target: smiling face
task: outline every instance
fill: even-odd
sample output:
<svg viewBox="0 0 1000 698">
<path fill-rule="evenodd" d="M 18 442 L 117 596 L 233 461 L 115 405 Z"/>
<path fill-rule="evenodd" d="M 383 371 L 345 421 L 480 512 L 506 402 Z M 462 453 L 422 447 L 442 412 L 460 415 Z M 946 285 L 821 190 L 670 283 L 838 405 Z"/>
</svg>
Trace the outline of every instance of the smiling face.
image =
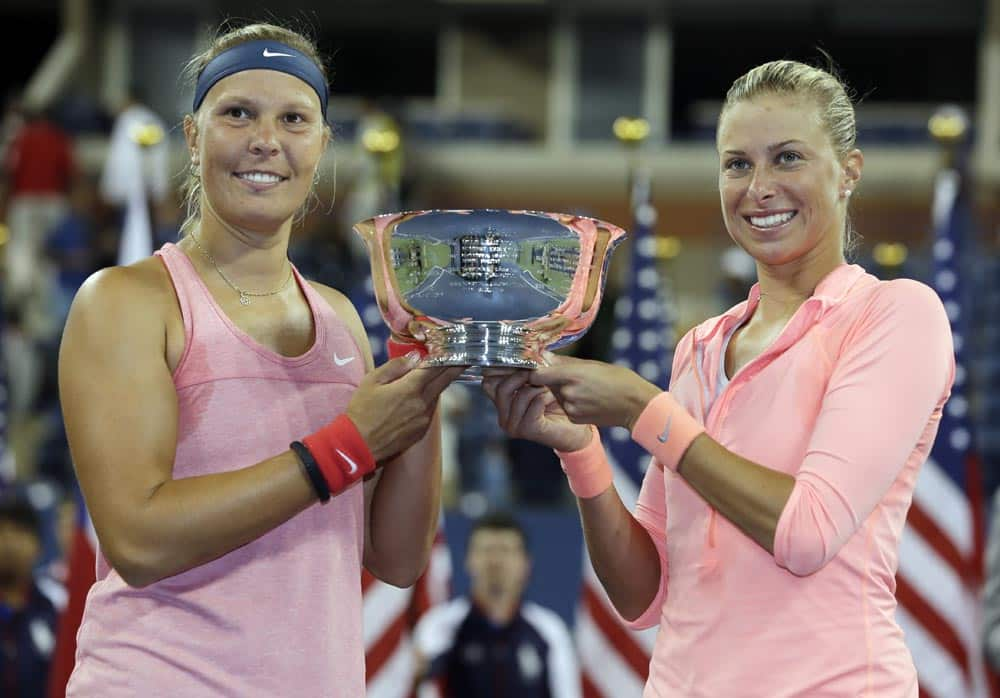
<svg viewBox="0 0 1000 698">
<path fill-rule="evenodd" d="M 717 145 L 720 159 L 719 188 L 724 220 L 730 237 L 761 264 L 775 267 L 842 260 L 847 199 L 860 176 L 862 160 L 861 151 L 853 150 L 842 158 L 838 157 L 822 122 L 818 105 L 812 100 L 792 95 L 766 94 L 730 105 L 720 120 Z"/>
<path fill-rule="evenodd" d="M 308 84 L 292 75 L 270 70 L 248 70 L 223 78 L 209 90 L 196 116 L 185 121 L 185 133 L 193 163 L 200 168 L 203 195 L 210 205 L 203 208 L 203 213 L 212 210 L 228 223 L 248 231 L 268 233 L 280 230 L 303 204 L 312 186 L 314 175 L 328 140 L 318 96 Z"/>
</svg>

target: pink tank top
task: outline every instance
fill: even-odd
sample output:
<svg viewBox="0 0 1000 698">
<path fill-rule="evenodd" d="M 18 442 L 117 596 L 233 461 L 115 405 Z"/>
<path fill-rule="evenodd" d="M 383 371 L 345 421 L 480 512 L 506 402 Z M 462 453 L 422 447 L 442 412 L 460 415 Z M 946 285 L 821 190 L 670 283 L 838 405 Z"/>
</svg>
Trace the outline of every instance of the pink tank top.
<svg viewBox="0 0 1000 698">
<path fill-rule="evenodd" d="M 87 697 L 232 696 L 241 698 L 286 696 L 356 698 L 364 695 L 365 668 L 362 631 L 361 580 L 364 520 L 363 488 L 359 484 L 323 505 L 316 504 L 260 538 L 213 561 L 140 589 L 130 588 L 98 553 L 97 580 L 89 593 L 78 637 L 76 664 L 66 696 Z M 179 410 L 178 439 L 173 475 L 182 478 L 239 469 L 286 451 L 290 442 L 316 430 L 345 409 L 364 372 L 364 360 L 351 333 L 326 302 L 295 270 L 295 278 L 313 311 L 316 343 L 303 355 L 288 359 L 261 345 L 231 322 L 210 294 L 184 253 L 169 242 L 156 253 L 165 265 L 176 290 L 185 328 L 185 349 L 174 374 Z"/>
</svg>

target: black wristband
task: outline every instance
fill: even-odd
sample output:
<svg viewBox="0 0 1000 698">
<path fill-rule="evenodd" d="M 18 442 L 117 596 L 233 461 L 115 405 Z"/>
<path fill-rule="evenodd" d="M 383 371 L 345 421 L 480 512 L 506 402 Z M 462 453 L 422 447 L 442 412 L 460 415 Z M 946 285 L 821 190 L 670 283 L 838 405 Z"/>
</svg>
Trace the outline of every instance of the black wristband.
<svg viewBox="0 0 1000 698">
<path fill-rule="evenodd" d="M 319 467 L 312 454 L 304 444 L 298 441 L 295 441 L 290 444 L 290 448 L 296 455 L 299 459 L 320 501 L 325 502 L 330 499 L 330 491 L 327 483 L 320 471 Z"/>
</svg>

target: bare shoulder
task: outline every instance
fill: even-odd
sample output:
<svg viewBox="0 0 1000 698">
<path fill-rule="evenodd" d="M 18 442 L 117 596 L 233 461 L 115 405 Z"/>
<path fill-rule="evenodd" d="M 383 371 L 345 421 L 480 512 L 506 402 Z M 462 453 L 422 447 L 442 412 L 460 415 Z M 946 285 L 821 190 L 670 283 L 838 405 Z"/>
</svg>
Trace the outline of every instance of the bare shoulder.
<svg viewBox="0 0 1000 698">
<path fill-rule="evenodd" d="M 128 266 L 108 267 L 95 272 L 84 282 L 74 298 L 67 321 L 65 339 L 81 335 L 91 343 L 99 341 L 97 334 L 109 341 L 129 341 L 136 338 L 134 333 L 158 331 L 161 338 L 167 312 L 174 301 L 174 293 L 168 274 L 160 261 L 153 256 Z"/>
<path fill-rule="evenodd" d="M 85 309 L 100 308 L 123 310 L 133 306 L 142 307 L 151 310 L 173 299 L 173 290 L 169 277 L 162 263 L 153 256 L 130 265 L 109 267 L 96 271 L 83 283 L 76 296 L 73 303 L 74 312 L 80 312 Z"/>
<path fill-rule="evenodd" d="M 365 357 L 369 370 L 373 364 L 368 336 L 357 310 L 347 296 L 341 292 L 329 286 L 310 280 L 309 283 L 313 289 L 317 291 L 330 306 L 334 312 L 348 327 Z"/>
</svg>

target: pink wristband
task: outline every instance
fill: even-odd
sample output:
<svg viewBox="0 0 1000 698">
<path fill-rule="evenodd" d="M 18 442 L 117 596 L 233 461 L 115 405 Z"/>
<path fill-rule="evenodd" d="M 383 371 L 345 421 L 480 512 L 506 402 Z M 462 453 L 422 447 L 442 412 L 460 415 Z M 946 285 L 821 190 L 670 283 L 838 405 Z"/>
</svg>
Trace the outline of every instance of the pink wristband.
<svg viewBox="0 0 1000 698">
<path fill-rule="evenodd" d="M 571 491 L 579 498 L 585 499 L 594 497 L 604 492 L 613 484 L 613 473 L 603 448 L 598 430 L 592 426 L 592 437 L 590 443 L 582 449 L 571 452 L 556 451 L 568 480 Z"/>
<path fill-rule="evenodd" d="M 704 427 L 685 410 L 669 392 L 662 392 L 648 403 L 634 425 L 632 432 L 632 438 L 653 456 L 666 468 L 676 472 L 682 458 L 694 439 L 705 431 Z"/>
</svg>

